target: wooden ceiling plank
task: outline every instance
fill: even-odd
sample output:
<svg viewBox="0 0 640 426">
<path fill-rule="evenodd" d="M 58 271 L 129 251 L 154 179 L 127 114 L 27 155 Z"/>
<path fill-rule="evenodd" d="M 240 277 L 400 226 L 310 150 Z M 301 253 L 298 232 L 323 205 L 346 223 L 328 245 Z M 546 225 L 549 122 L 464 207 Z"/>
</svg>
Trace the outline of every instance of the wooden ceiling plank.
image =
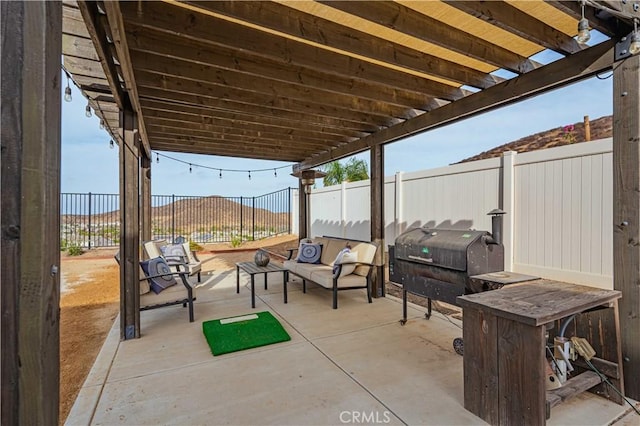
<svg viewBox="0 0 640 426">
<path fill-rule="evenodd" d="M 119 107 L 122 108 L 122 90 L 112 57 L 109 53 L 103 27 L 97 25 L 97 19 L 98 11 L 95 2 L 79 0 L 77 4 L 85 24 L 103 68 L 103 71 L 109 85 L 112 89 L 112 93 L 115 100 Z"/>
<path fill-rule="evenodd" d="M 302 112 L 307 114 L 342 118 L 383 127 L 392 125 L 400 121 L 381 113 L 375 114 L 362 112 L 355 109 L 342 108 L 307 100 L 292 99 L 274 94 L 265 94 L 228 87 L 196 82 L 184 79 L 179 79 L 174 77 L 161 79 L 156 75 L 150 75 L 146 72 L 137 72 L 140 89 L 158 89 L 166 92 L 166 99 L 172 99 L 174 94 L 183 94 L 222 100 L 228 103 L 253 105 L 258 106 L 266 106 L 275 110 L 287 110 L 293 112 Z"/>
<path fill-rule="evenodd" d="M 150 146 L 145 124 L 144 117 L 142 114 L 139 100 L 138 91 L 133 68 L 129 54 L 129 50 L 125 33 L 123 17 L 120 8 L 120 2 L 116 1 L 105 1 L 103 6 L 106 13 L 112 38 L 117 54 L 118 61 L 121 69 L 126 89 L 129 94 L 129 98 L 133 107 L 137 114 L 137 122 L 138 130 L 144 151 L 148 158 L 150 155 Z"/>
<path fill-rule="evenodd" d="M 90 39 L 90 35 L 89 34 L 80 12 L 77 8 L 70 7 L 66 5 L 63 5 L 63 34 L 66 34 L 80 37 Z"/>
<path fill-rule="evenodd" d="M 288 65 L 242 51 L 229 49 L 218 46 L 192 43 L 188 45 L 178 37 L 165 33 L 160 36 L 153 30 L 145 31 L 132 31 L 128 33 L 132 50 L 157 54 L 165 57 L 189 61 L 202 65 L 208 65 L 222 69 L 236 71 L 251 75 L 260 76 L 286 82 L 293 82 L 314 88 L 327 90 L 339 93 L 349 93 L 355 96 L 391 103 L 396 105 L 420 109 L 428 109 L 431 104 L 432 98 L 416 92 L 394 88 L 384 85 L 343 76 L 327 74 L 314 69 L 292 65 Z"/>
<path fill-rule="evenodd" d="M 149 129 L 155 132 L 164 132 L 165 134 L 198 136 L 210 138 L 226 137 L 235 138 L 238 140 L 257 140 L 264 141 L 265 146 L 277 146 L 282 143 L 294 143 L 300 147 L 313 148 L 321 148 L 332 142 L 347 142 L 349 141 L 311 140 L 289 135 L 276 135 L 266 132 L 258 132 L 237 128 L 219 128 L 214 127 L 204 128 L 196 128 L 179 124 L 161 122 L 153 120 L 148 123 Z"/>
<path fill-rule="evenodd" d="M 557 52 L 563 55 L 578 53 L 582 48 L 574 39 L 558 30 L 510 5 L 504 1 L 482 1 L 442 0 L 447 4 L 505 30 L 546 48 Z"/>
<path fill-rule="evenodd" d="M 186 41 L 191 40 L 196 42 L 218 45 L 241 50 L 247 50 L 247 46 L 251 46 L 251 52 L 285 64 L 313 68 L 329 74 L 336 74 L 362 80 L 368 80 L 390 86 L 452 101 L 464 97 L 468 92 L 455 87 L 378 65 L 369 62 L 333 52 L 296 41 L 202 14 L 192 12 L 171 4 L 156 2 L 144 2 L 144 13 L 138 16 L 136 5 L 129 2 L 124 2 L 120 5 L 126 13 L 127 24 L 145 28 L 150 28 L 180 36 Z"/>
<path fill-rule="evenodd" d="M 309 131 L 301 129 L 276 127 L 272 126 L 259 126 L 252 123 L 244 123 L 236 121 L 214 119 L 210 117 L 206 119 L 204 118 L 187 120 L 188 116 L 169 113 L 158 111 L 150 111 L 143 107 L 144 111 L 149 120 L 149 125 L 162 125 L 170 127 L 183 127 L 189 129 L 220 132 L 226 129 L 231 133 L 238 132 L 252 132 L 259 135 L 264 135 L 270 138 L 288 140 L 302 139 L 321 143 L 327 141 L 343 141 L 356 139 L 359 137 L 348 137 L 341 135 L 326 134 Z"/>
<path fill-rule="evenodd" d="M 132 52 L 132 57 L 138 78 L 144 75 L 148 82 L 153 78 L 152 74 L 156 76 L 159 87 L 167 79 L 188 80 L 203 84 L 198 85 L 219 90 L 227 88 L 271 96 L 275 93 L 280 97 L 303 101 L 311 99 L 316 103 L 365 113 L 384 117 L 388 116 L 405 119 L 415 116 L 409 108 L 358 97 L 354 95 L 312 88 L 299 84 L 287 83 L 258 76 L 245 74 L 179 60 L 142 52 Z"/>
<path fill-rule="evenodd" d="M 101 63 L 90 59 L 86 59 L 69 56 L 64 56 L 64 62 L 65 66 L 69 71 L 74 70 L 73 74 L 81 75 L 86 77 L 101 78 L 105 78 Z"/>
<path fill-rule="evenodd" d="M 89 59 L 96 61 L 100 60 L 90 39 L 81 38 L 74 35 L 62 34 L 62 52 L 64 56 L 73 56 L 73 57 Z"/>
<path fill-rule="evenodd" d="M 361 2 L 357 1 L 333 1 L 319 1 L 328 6 L 373 22 L 386 27 L 474 58 L 481 61 L 490 63 L 518 74 L 525 73 L 539 67 L 538 63 L 502 47 L 476 37 L 459 29 L 425 15 L 420 14 L 413 10 L 395 2 L 389 1 Z"/>
<path fill-rule="evenodd" d="M 493 76 L 448 60 L 428 54 L 371 34 L 359 31 L 322 18 L 305 13 L 276 2 L 265 1 L 240 2 L 236 1 L 190 1 L 186 2 L 199 8 L 241 20 L 282 33 L 376 60 L 449 80 L 483 89 L 493 86 L 498 81 Z M 365 4 L 365 9 L 370 6 Z"/>
<path fill-rule="evenodd" d="M 174 105 L 144 100 L 142 106 L 144 114 L 150 118 L 170 119 L 177 122 L 194 123 L 201 123 L 224 126 L 230 126 L 236 124 L 244 128 L 260 131 L 268 131 L 319 138 L 359 138 L 367 135 L 368 133 L 326 126 L 302 126 L 299 121 L 276 119 L 272 119 L 268 117 L 259 117 L 249 114 L 228 113 L 181 105 L 177 112 Z"/>
<path fill-rule="evenodd" d="M 262 117 L 276 120 L 281 119 L 297 121 L 303 126 L 330 126 L 369 133 L 379 130 L 381 126 L 369 123 L 364 123 L 349 119 L 309 114 L 303 112 L 275 109 L 266 105 L 252 105 L 221 99 L 217 99 L 189 94 L 167 92 L 157 88 L 145 88 L 141 93 L 142 101 L 160 102 L 181 108 L 188 106 L 229 114 L 237 114 L 253 115 L 258 119 Z"/>
<path fill-rule="evenodd" d="M 310 168 L 366 150 L 372 146 L 391 142 L 467 118 L 471 116 L 513 103 L 595 75 L 612 67 L 614 58 L 613 51 L 615 42 L 610 40 L 600 44 L 500 84 L 496 86 L 412 119 L 398 125 L 383 130 L 342 147 L 305 160 L 297 167 L 302 168 Z"/>
<path fill-rule="evenodd" d="M 225 140 L 217 140 L 213 139 L 207 140 L 202 140 L 198 138 L 167 136 L 157 136 L 153 137 L 154 145 L 153 149 L 157 149 L 157 145 L 161 144 L 170 145 L 179 145 L 192 148 L 197 147 L 215 149 L 214 153 L 217 155 L 223 155 L 254 154 L 249 158 L 257 158 L 253 156 L 258 156 L 268 154 L 272 155 L 276 158 L 285 158 L 280 161 L 288 161 L 295 158 L 300 158 L 309 153 L 309 151 L 299 150 L 292 150 L 287 147 L 280 147 L 266 148 L 262 146 L 256 146 L 249 143 Z"/>
</svg>

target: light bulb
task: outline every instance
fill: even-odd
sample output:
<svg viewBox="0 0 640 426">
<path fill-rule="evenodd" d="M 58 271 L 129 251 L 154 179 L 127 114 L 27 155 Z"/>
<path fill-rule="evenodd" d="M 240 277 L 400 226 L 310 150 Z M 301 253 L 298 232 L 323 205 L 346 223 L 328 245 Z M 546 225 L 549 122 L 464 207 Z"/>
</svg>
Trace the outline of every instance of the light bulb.
<svg viewBox="0 0 640 426">
<path fill-rule="evenodd" d="M 67 86 L 65 89 L 64 100 L 67 102 L 71 102 L 72 100 L 71 88 L 67 85 Z"/>
<path fill-rule="evenodd" d="M 103 119 L 100 120 L 100 126 L 99 124 L 100 129 L 104 129 L 105 125 L 105 124 Z"/>
<path fill-rule="evenodd" d="M 88 119 L 89 118 L 92 116 L 91 108 L 89 104 L 88 103 L 85 109 L 85 115 Z"/>
<path fill-rule="evenodd" d="M 109 145 L 110 149 L 114 149 L 114 141 L 112 140 L 111 139 Z"/>
<path fill-rule="evenodd" d="M 159 154 L 156 154 L 156 163 L 159 163 Z"/>
<path fill-rule="evenodd" d="M 631 41 L 629 47 L 629 53 L 633 55 L 640 53 L 640 33 L 636 32 L 634 32 L 634 33 L 631 37 Z"/>
<path fill-rule="evenodd" d="M 278 170 L 274 169 L 274 177 L 277 178 L 277 171 Z"/>
<path fill-rule="evenodd" d="M 252 172 L 248 171 L 248 179 L 251 180 L 251 173 Z"/>
<path fill-rule="evenodd" d="M 192 166 L 193 165 L 189 164 L 189 173 L 192 173 Z"/>
<path fill-rule="evenodd" d="M 219 173 L 219 178 L 222 179 L 222 171 L 220 168 Z"/>
<path fill-rule="evenodd" d="M 581 18 L 578 24 L 578 33 L 576 39 L 577 43 L 583 44 L 587 43 L 590 39 L 589 23 L 587 19 L 583 17 L 584 18 Z"/>
</svg>

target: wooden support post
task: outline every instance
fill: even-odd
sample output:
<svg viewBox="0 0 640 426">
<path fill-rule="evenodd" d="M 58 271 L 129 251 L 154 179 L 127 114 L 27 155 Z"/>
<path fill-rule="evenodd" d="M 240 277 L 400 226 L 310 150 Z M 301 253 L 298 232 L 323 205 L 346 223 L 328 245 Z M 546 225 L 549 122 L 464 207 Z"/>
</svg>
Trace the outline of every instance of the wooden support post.
<svg viewBox="0 0 640 426">
<path fill-rule="evenodd" d="M 301 240 L 310 236 L 307 234 L 308 218 L 308 198 L 310 198 L 308 194 L 306 194 L 304 185 L 302 185 L 301 180 L 299 180 L 298 203 L 299 201 L 298 216 L 299 214 L 298 227 L 298 235 Z"/>
<path fill-rule="evenodd" d="M 370 191 L 371 241 L 378 244 L 378 249 L 374 263 L 376 266 L 372 278 L 372 297 L 382 297 L 385 295 L 384 254 L 385 250 L 384 241 L 384 229 L 385 224 L 384 219 L 384 149 L 383 145 L 376 145 L 371 148 L 370 155 L 370 164 L 371 173 L 370 182 L 371 186 Z"/>
<path fill-rule="evenodd" d="M 143 241 L 148 241 L 152 239 L 151 220 L 151 160 L 144 151 L 142 151 L 141 162 L 141 175 L 140 179 L 141 185 L 141 203 L 140 207 L 141 227 L 141 237 Z"/>
<path fill-rule="evenodd" d="M 62 10 L 60 2 L 45 2 L 16 1 L 0 3 L 0 26 L 2 30 L 1 99 L 2 109 L 0 131 L 2 143 L 1 158 L 1 218 L 2 228 L 0 297 L 1 301 L 1 404 L 0 425 L 28 424 L 41 425 L 58 425 L 59 407 L 59 305 L 60 224 L 61 80 L 60 64 L 62 28 Z"/>
<path fill-rule="evenodd" d="M 139 179 L 140 169 L 139 165 L 140 145 L 139 138 L 136 137 L 136 115 L 127 97 L 125 95 L 124 106 L 120 113 L 120 126 L 122 133 L 122 142 L 120 148 L 120 220 L 121 224 L 120 233 L 120 311 L 121 339 L 125 340 L 140 337 L 139 288 L 139 248 L 140 244 L 139 207 Z"/>
<path fill-rule="evenodd" d="M 636 55 L 628 58 L 622 63 L 614 67 L 613 78 L 613 171 L 614 178 L 613 193 L 613 227 L 614 289 L 622 291 L 622 296 L 619 305 L 624 376 L 626 395 L 634 399 L 640 399 L 640 313 L 640 147 L 640 56 Z"/>
</svg>

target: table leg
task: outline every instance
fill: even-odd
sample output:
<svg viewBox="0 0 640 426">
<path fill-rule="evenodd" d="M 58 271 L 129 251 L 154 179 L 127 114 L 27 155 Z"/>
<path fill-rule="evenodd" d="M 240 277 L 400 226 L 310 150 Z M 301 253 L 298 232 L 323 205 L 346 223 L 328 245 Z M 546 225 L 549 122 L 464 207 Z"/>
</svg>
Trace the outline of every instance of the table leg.
<svg viewBox="0 0 640 426">
<path fill-rule="evenodd" d="M 238 265 L 237 267 L 236 284 L 236 291 L 238 295 L 239 293 L 239 277 L 240 269 Z"/>
<path fill-rule="evenodd" d="M 255 308 L 255 274 L 251 274 L 251 298 L 252 308 Z"/>
<path fill-rule="evenodd" d="M 266 290 L 268 289 L 267 284 L 267 274 L 265 271 L 264 276 L 264 289 Z"/>
<path fill-rule="evenodd" d="M 287 286 L 288 276 L 288 272 L 289 271 L 285 270 L 283 272 L 284 284 L 283 282 L 284 292 L 284 303 L 287 304 Z"/>
</svg>

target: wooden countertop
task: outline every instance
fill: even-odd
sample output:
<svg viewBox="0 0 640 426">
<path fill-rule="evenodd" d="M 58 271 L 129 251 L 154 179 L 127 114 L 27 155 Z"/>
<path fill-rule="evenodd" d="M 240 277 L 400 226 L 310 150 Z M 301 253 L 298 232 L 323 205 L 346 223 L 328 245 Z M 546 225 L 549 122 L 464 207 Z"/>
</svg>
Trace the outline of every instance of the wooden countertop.
<svg viewBox="0 0 640 426">
<path fill-rule="evenodd" d="M 516 284 L 512 284 L 496 290 L 461 296 L 457 297 L 457 303 L 463 308 L 468 307 L 490 312 L 496 316 L 505 318 L 533 326 L 538 326 L 596 307 L 607 304 L 621 297 L 621 292 L 616 290 L 608 290 L 544 279 Z"/>
</svg>

